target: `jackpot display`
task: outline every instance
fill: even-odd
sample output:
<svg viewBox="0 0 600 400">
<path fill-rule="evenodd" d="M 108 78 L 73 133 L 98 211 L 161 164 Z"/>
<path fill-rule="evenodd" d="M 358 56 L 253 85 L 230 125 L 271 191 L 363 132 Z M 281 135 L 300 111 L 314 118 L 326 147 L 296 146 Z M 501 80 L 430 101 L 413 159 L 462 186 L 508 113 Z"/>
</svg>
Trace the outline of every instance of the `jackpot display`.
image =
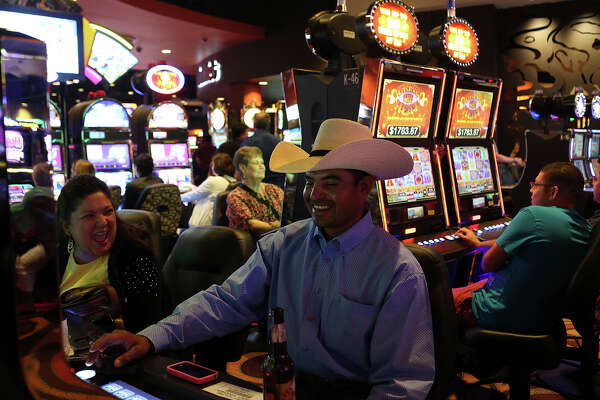
<svg viewBox="0 0 600 400">
<path fill-rule="evenodd" d="M 385 182 L 385 188 L 387 204 L 391 205 L 436 199 L 436 195 L 430 153 L 428 149 L 421 147 L 405 147 L 413 159 L 414 165 L 412 172 L 404 177 L 387 180 Z"/>
<path fill-rule="evenodd" d="M 6 160 L 9 164 L 19 166 L 30 165 L 26 143 L 28 138 L 27 133 L 20 129 L 15 129 L 7 128 L 5 131 L 5 138 Z"/>
<path fill-rule="evenodd" d="M 493 93 L 485 91 L 459 88 L 456 89 L 455 101 L 450 123 L 450 129 L 448 135 L 448 139 L 484 139 L 487 137 L 492 108 L 493 102 Z"/>
<path fill-rule="evenodd" d="M 389 79 L 384 79 L 380 106 L 379 123 L 377 127 L 377 138 L 427 138 L 431 119 L 435 86 L 430 84 Z"/>
<path fill-rule="evenodd" d="M 455 178 L 457 183 L 458 191 L 459 196 L 470 195 L 494 191 L 494 185 L 491 173 L 490 160 L 487 148 L 482 146 L 464 146 L 452 148 L 452 159 L 454 163 Z"/>
</svg>

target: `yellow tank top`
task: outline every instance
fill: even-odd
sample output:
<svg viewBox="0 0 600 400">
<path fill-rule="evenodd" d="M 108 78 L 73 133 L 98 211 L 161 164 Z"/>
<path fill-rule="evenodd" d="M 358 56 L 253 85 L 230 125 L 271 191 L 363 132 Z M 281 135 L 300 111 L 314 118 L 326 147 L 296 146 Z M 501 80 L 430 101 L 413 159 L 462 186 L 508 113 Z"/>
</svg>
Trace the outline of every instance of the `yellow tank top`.
<svg viewBox="0 0 600 400">
<path fill-rule="evenodd" d="M 97 286 L 105 285 L 109 284 L 108 275 L 108 262 L 109 254 L 99 257 L 87 264 L 77 264 L 74 259 L 73 254 L 70 254 L 62 281 L 59 287 L 60 291 L 60 295 L 73 288 Z"/>
</svg>

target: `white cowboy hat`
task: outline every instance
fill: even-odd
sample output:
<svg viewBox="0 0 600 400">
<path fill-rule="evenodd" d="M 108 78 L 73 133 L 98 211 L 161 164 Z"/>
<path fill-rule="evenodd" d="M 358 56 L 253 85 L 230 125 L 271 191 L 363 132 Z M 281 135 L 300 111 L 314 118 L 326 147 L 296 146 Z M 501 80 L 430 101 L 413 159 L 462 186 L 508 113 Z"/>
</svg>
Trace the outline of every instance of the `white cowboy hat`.
<svg viewBox="0 0 600 400">
<path fill-rule="evenodd" d="M 328 119 L 321 124 L 310 155 L 299 147 L 287 142 L 281 142 L 275 147 L 269 162 L 270 169 L 275 172 L 290 173 L 336 169 L 351 169 L 363 171 L 380 180 L 405 176 L 413 170 L 413 161 L 411 156 L 402 146 L 390 141 L 372 138 L 369 128 L 357 122 L 343 119 Z"/>
</svg>

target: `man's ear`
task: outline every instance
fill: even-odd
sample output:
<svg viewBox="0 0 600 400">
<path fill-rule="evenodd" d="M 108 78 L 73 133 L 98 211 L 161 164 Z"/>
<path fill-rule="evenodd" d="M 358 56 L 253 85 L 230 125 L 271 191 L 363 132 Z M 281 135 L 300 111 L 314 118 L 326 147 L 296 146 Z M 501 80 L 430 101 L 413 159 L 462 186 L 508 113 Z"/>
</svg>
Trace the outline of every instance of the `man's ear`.
<svg viewBox="0 0 600 400">
<path fill-rule="evenodd" d="M 367 196 L 368 196 L 372 189 L 375 182 L 375 181 L 374 177 L 370 175 L 365 175 L 359 182 L 359 187 L 361 191 L 362 192 Z"/>
<path fill-rule="evenodd" d="M 550 188 L 551 190 L 551 200 L 555 200 L 558 198 L 560 191 L 560 190 L 559 186 L 555 185 Z"/>
</svg>

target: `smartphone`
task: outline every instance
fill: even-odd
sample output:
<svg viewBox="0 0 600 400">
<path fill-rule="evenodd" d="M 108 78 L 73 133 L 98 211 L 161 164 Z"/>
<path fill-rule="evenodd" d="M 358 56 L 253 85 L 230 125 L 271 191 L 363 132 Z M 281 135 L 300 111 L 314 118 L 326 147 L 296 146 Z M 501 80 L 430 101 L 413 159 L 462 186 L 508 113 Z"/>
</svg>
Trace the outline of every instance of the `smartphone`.
<svg viewBox="0 0 600 400">
<path fill-rule="evenodd" d="M 188 361 L 182 361 L 166 366 L 167 373 L 196 384 L 202 384 L 214 380 L 218 378 L 218 371 L 213 370 Z"/>
</svg>

